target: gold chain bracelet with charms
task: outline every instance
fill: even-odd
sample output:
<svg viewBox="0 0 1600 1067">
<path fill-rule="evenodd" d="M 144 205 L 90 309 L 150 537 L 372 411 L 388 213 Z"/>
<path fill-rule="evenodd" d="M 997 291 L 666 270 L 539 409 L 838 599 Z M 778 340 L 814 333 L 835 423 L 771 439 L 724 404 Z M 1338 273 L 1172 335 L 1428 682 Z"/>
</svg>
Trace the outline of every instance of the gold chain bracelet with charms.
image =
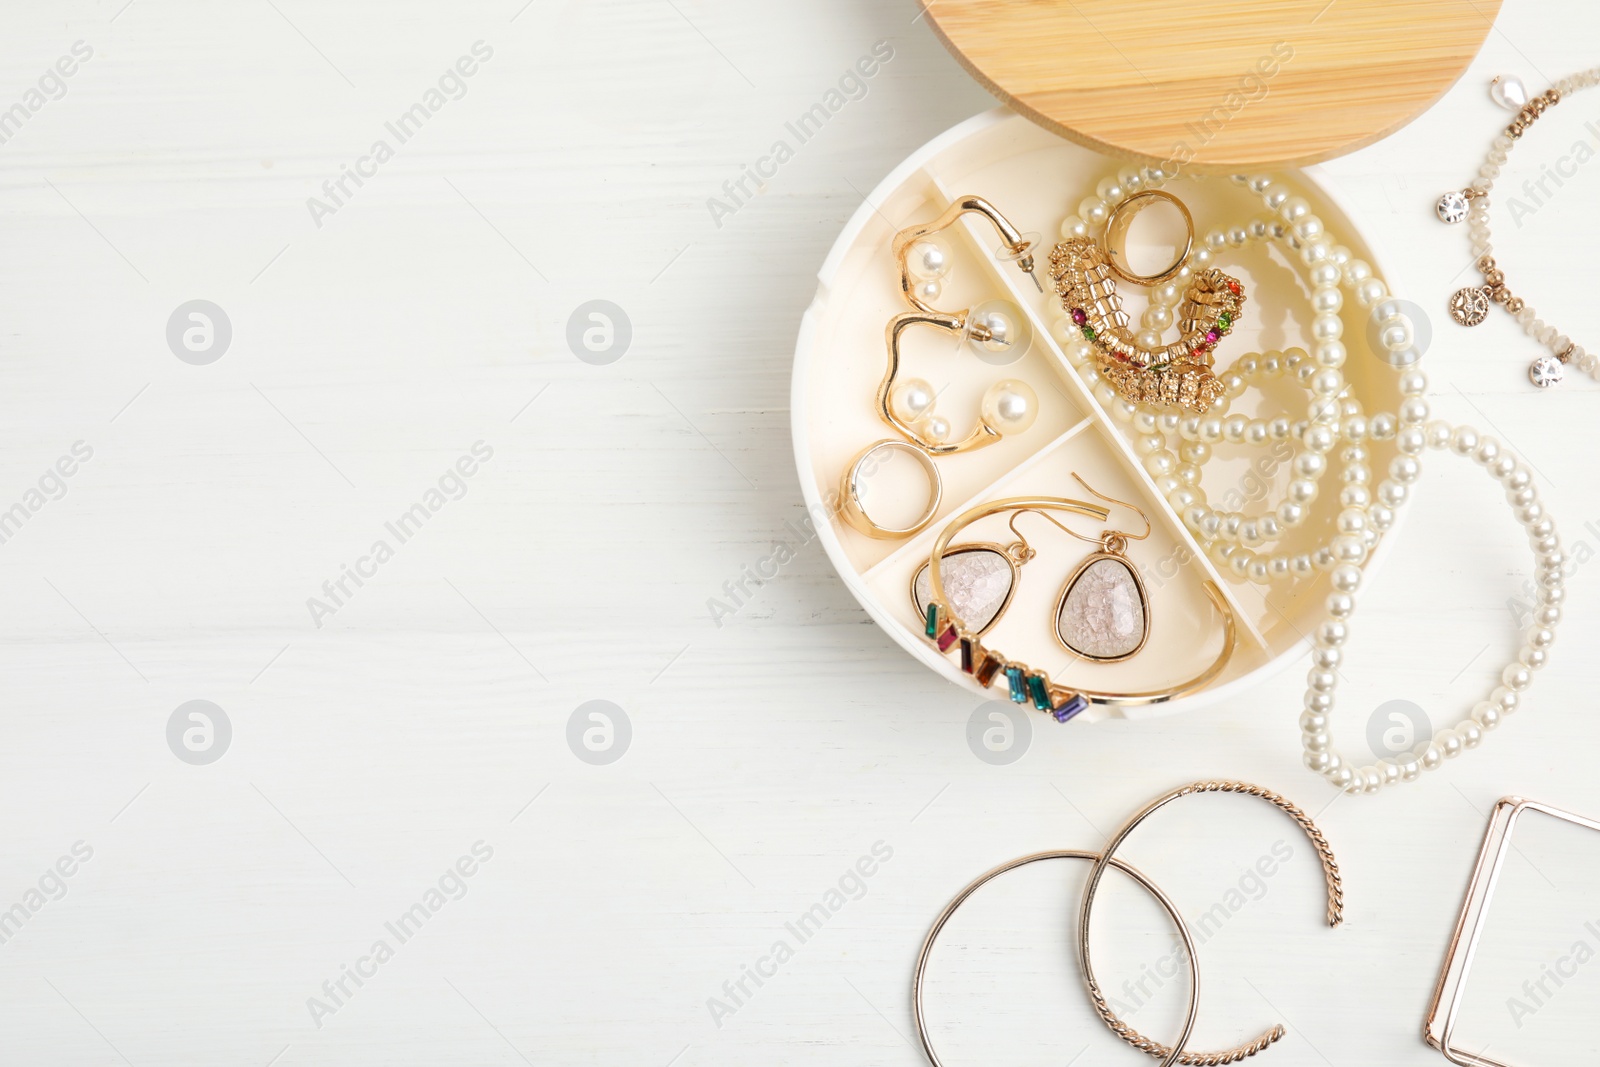
<svg viewBox="0 0 1600 1067">
<path fill-rule="evenodd" d="M 1500 304 L 1528 334 L 1551 352 L 1532 361 L 1528 373 L 1533 384 L 1544 389 L 1561 382 L 1570 363 L 1600 379 L 1600 360 L 1538 317 L 1531 306 L 1508 287 L 1505 274 L 1492 255 L 1489 224 L 1489 194 L 1513 146 L 1543 114 L 1576 91 L 1600 83 L 1600 67 L 1563 79 L 1540 95 L 1529 98 L 1519 79 L 1508 76 L 1497 77 L 1491 85 L 1491 95 L 1496 102 L 1517 112 L 1516 118 L 1496 137 L 1477 178 L 1466 188 L 1444 194 L 1435 205 L 1436 214 L 1445 223 L 1469 222 L 1469 233 L 1476 267 L 1483 275 L 1483 284 L 1464 287 L 1454 293 L 1448 306 L 1452 317 L 1459 325 L 1476 326 L 1487 318 L 1491 305 Z"/>
</svg>

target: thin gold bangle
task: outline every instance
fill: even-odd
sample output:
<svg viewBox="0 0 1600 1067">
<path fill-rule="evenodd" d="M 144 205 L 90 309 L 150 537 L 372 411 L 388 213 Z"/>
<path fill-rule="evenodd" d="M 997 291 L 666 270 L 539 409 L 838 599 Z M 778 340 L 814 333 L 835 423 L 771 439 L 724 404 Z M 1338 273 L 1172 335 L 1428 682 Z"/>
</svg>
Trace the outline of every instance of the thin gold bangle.
<svg viewBox="0 0 1600 1067">
<path fill-rule="evenodd" d="M 913 978 L 912 1001 L 914 1024 L 921 1047 L 932 1067 L 944 1067 L 933 1048 L 927 1028 L 923 1003 L 925 975 L 934 945 L 943 928 L 962 904 L 986 883 L 1007 872 L 1035 862 L 1056 859 L 1080 859 L 1103 865 L 1108 863 L 1134 879 L 1161 905 L 1177 929 L 1183 942 L 1190 975 L 1188 1004 L 1183 1030 L 1173 1048 L 1162 1061 L 1161 1067 L 1169 1067 L 1178 1061 L 1183 1046 L 1187 1044 L 1198 1015 L 1199 978 L 1196 945 L 1192 932 L 1175 905 L 1151 880 L 1129 864 L 1093 852 L 1074 850 L 1059 850 L 1031 854 L 1013 859 L 990 870 L 968 884 L 948 903 L 932 925 L 919 951 Z"/>
</svg>

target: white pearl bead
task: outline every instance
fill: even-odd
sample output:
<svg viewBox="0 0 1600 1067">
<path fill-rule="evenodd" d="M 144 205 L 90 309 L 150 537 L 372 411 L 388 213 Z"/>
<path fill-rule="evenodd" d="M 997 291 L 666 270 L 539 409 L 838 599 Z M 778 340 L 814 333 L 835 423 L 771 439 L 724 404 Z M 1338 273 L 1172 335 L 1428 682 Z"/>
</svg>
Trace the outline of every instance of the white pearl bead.
<svg viewBox="0 0 1600 1067">
<path fill-rule="evenodd" d="M 1426 422 L 1430 413 L 1430 409 L 1425 399 L 1418 397 L 1407 397 L 1399 406 L 1397 414 L 1402 425 L 1420 425 Z"/>
<path fill-rule="evenodd" d="M 1292 223 L 1304 218 L 1311 213 L 1310 205 L 1303 197 L 1291 196 L 1279 206 L 1279 213 L 1284 220 Z"/>
<path fill-rule="evenodd" d="M 1361 573 L 1358 567 L 1350 564 L 1344 564 L 1335 568 L 1331 575 L 1331 581 L 1335 590 L 1346 593 L 1355 593 L 1360 586 Z"/>
<path fill-rule="evenodd" d="M 1520 663 L 1507 665 L 1502 672 L 1502 680 L 1506 688 L 1518 693 L 1528 688 L 1532 681 L 1532 672 L 1527 666 Z"/>
<path fill-rule="evenodd" d="M 1091 227 L 1097 227 L 1103 225 L 1109 217 L 1109 208 L 1105 201 L 1097 197 L 1087 197 L 1080 203 L 1078 213 Z"/>
<path fill-rule="evenodd" d="M 1319 288 L 1328 288 L 1338 285 L 1341 279 L 1341 272 L 1338 266 L 1331 262 L 1325 262 L 1314 267 L 1310 272 L 1308 277 L 1313 286 Z"/>
<path fill-rule="evenodd" d="M 935 414 L 931 414 L 922 419 L 915 427 L 922 438 L 935 445 L 940 445 L 948 442 L 953 432 L 950 422 L 942 416 Z"/>
<path fill-rule="evenodd" d="M 1090 231 L 1087 223 L 1079 215 L 1070 215 L 1061 223 L 1060 232 L 1063 239 L 1069 240 L 1074 238 L 1087 237 Z"/>
<path fill-rule="evenodd" d="M 1343 307 L 1343 296 L 1337 288 L 1328 287 L 1315 290 L 1311 300 L 1312 309 L 1319 314 L 1329 314 L 1336 313 Z"/>
<path fill-rule="evenodd" d="M 1444 757 L 1438 743 L 1430 742 L 1425 749 L 1418 754 L 1419 762 L 1425 771 L 1436 769 L 1442 764 Z"/>
<path fill-rule="evenodd" d="M 1376 278 L 1370 278 L 1360 283 L 1356 290 L 1356 296 L 1359 303 L 1364 307 L 1370 307 L 1384 298 L 1387 294 L 1387 288 L 1381 280 Z"/>
<path fill-rule="evenodd" d="M 1341 337 L 1343 330 L 1343 320 L 1336 315 L 1318 315 L 1313 321 L 1311 334 L 1316 341 L 1323 342 L 1337 340 Z"/>
<path fill-rule="evenodd" d="M 1378 494 L 1383 503 L 1393 508 L 1399 508 L 1405 503 L 1409 496 L 1409 488 L 1405 485 L 1387 479 L 1379 485 Z"/>
<path fill-rule="evenodd" d="M 1038 414 L 1038 401 L 1034 390 L 1025 382 L 1013 379 L 1005 379 L 994 384 L 986 392 L 982 401 L 982 414 L 984 422 L 1003 435 L 1014 434 L 1024 432 L 1032 426 Z"/>
<path fill-rule="evenodd" d="M 1466 721 L 1456 726 L 1455 731 L 1465 749 L 1475 749 L 1480 745 L 1484 737 L 1484 731 L 1476 722 Z"/>
<path fill-rule="evenodd" d="M 1502 720 L 1502 714 L 1500 708 L 1495 704 L 1486 701 L 1482 701 L 1475 705 L 1471 713 L 1473 721 L 1484 730 L 1492 730 L 1499 726 Z"/>
<path fill-rule="evenodd" d="M 937 279 L 927 279 L 916 283 L 913 289 L 914 296 L 924 304 L 931 304 L 938 300 L 942 294 L 943 288 L 942 283 Z"/>
<path fill-rule="evenodd" d="M 907 262 L 909 272 L 915 277 L 926 279 L 944 277 L 949 271 L 951 266 L 948 254 L 939 243 L 929 240 L 923 240 L 915 243 L 909 251 Z"/>
<path fill-rule="evenodd" d="M 1440 729 L 1435 736 L 1434 741 L 1445 759 L 1453 759 L 1459 756 L 1463 750 L 1463 746 L 1459 737 L 1452 728 Z"/>
<path fill-rule="evenodd" d="M 917 422 L 930 412 L 936 402 L 936 394 L 931 384 L 922 378 L 907 378 L 897 382 L 890 395 L 890 411 L 899 419 L 909 424 Z"/>
<path fill-rule="evenodd" d="M 1379 342 L 1386 350 L 1396 353 L 1403 352 L 1410 348 L 1414 342 L 1414 335 L 1408 323 L 1396 323 L 1384 327 L 1379 333 Z"/>
<path fill-rule="evenodd" d="M 1295 473 L 1303 478 L 1312 479 L 1320 477 L 1327 470 L 1327 461 L 1324 455 L 1314 451 L 1299 453 L 1294 462 Z"/>
<path fill-rule="evenodd" d="M 1333 769 L 1332 755 L 1325 751 L 1307 751 L 1303 757 L 1305 765 L 1314 772 L 1324 774 Z"/>
</svg>

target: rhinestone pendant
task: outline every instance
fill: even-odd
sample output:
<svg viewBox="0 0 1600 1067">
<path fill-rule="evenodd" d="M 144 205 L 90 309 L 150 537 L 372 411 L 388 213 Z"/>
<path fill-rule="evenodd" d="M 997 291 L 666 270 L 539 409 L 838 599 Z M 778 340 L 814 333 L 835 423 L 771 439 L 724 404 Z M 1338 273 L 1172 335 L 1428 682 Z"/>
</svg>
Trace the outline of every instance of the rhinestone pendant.
<svg viewBox="0 0 1600 1067">
<path fill-rule="evenodd" d="M 1541 388 L 1547 388 L 1557 384 L 1563 379 L 1565 370 L 1564 366 L 1558 358 L 1552 355 L 1547 355 L 1534 360 L 1529 369 L 1529 377 L 1532 383 Z"/>
<path fill-rule="evenodd" d="M 1461 191 L 1451 191 L 1443 195 L 1436 204 L 1436 213 L 1442 221 L 1451 224 L 1459 223 L 1467 217 L 1469 207 L 1467 197 Z"/>
<path fill-rule="evenodd" d="M 1490 306 L 1490 300 L 1487 289 L 1469 286 L 1458 290 L 1453 295 L 1449 304 L 1450 313 L 1455 322 L 1464 326 L 1476 326 L 1485 320 Z"/>
<path fill-rule="evenodd" d="M 1501 107 L 1513 112 L 1519 111 L 1528 101 L 1527 91 L 1520 79 L 1513 75 L 1499 75 L 1492 80 L 1489 91 L 1492 100 Z"/>
</svg>

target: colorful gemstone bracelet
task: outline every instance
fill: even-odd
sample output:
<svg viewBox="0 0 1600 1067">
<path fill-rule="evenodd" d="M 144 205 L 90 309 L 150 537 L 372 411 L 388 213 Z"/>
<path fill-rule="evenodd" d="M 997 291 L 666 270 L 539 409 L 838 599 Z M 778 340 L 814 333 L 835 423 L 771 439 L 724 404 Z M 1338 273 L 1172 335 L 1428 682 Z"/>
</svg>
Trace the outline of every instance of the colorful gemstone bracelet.
<svg viewBox="0 0 1600 1067">
<path fill-rule="evenodd" d="M 1208 598 L 1222 617 L 1222 648 L 1216 659 L 1198 675 L 1167 689 L 1120 694 L 1065 687 L 1053 682 L 1048 673 L 1007 657 L 996 650 L 987 648 L 950 607 L 941 576 L 941 563 L 955 536 L 968 526 L 991 515 L 1020 510 L 1055 511 L 1083 515 L 1103 521 L 1109 516 L 1108 510 L 1088 502 L 1054 497 L 1013 497 L 978 505 L 955 518 L 941 533 L 932 550 L 929 569 L 930 595 L 924 622 L 925 636 L 945 655 L 958 648 L 961 668 L 985 690 L 1003 675 L 1011 701 L 1020 704 L 1032 703 L 1037 710 L 1053 715 L 1058 722 L 1067 722 L 1092 704 L 1108 706 L 1155 705 L 1201 689 L 1217 677 L 1227 665 L 1236 644 L 1236 619 L 1218 587 L 1208 580 L 1202 583 Z"/>
</svg>

